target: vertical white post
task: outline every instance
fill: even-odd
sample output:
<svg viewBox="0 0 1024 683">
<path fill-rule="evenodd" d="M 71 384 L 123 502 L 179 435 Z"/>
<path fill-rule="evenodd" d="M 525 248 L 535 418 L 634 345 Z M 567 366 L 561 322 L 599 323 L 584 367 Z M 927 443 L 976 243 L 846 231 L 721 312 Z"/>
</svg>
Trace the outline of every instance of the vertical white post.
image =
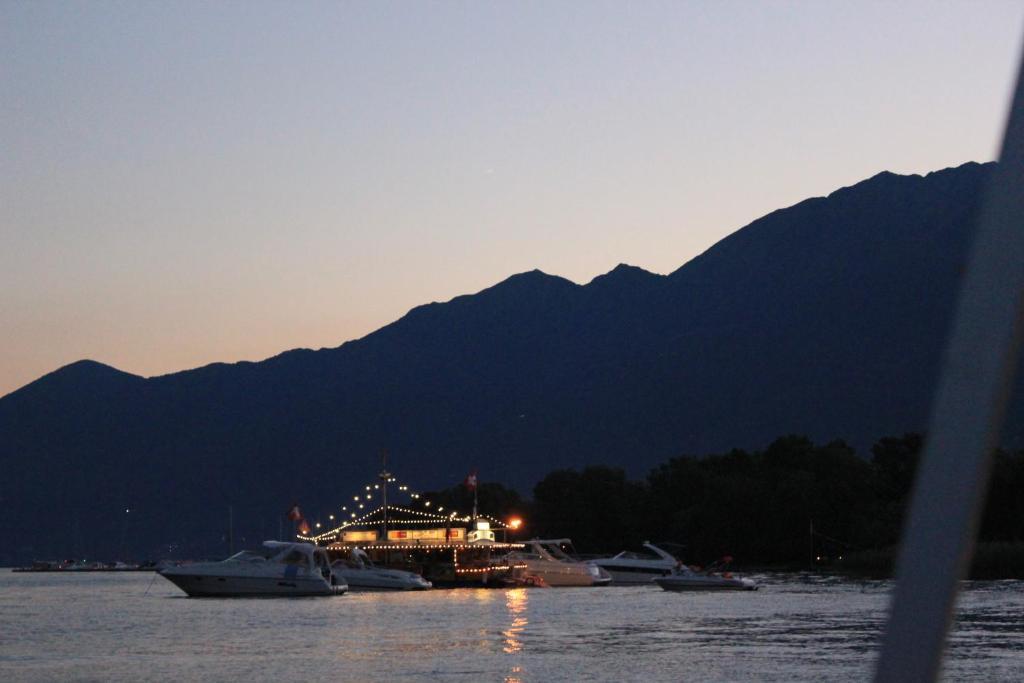
<svg viewBox="0 0 1024 683">
<path fill-rule="evenodd" d="M 1019 348 L 1024 292 L 1024 83 L 1019 72 L 998 164 L 992 175 L 978 220 L 973 251 L 964 280 L 934 402 L 924 455 L 916 478 L 897 567 L 898 581 L 876 675 L 877 682 L 934 681 L 938 674 L 959 583 L 968 569 L 988 482 L 992 449 L 997 443 Z"/>
</svg>

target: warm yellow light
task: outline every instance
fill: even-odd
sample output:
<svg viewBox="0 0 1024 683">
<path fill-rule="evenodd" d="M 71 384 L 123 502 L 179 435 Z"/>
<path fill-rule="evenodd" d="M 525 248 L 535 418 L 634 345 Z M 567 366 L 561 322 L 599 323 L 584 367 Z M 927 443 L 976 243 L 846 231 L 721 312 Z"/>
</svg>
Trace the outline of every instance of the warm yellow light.
<svg viewBox="0 0 1024 683">
<path fill-rule="evenodd" d="M 509 528 L 516 530 L 521 527 L 523 522 L 520 518 L 511 518 L 508 523 Z"/>
</svg>

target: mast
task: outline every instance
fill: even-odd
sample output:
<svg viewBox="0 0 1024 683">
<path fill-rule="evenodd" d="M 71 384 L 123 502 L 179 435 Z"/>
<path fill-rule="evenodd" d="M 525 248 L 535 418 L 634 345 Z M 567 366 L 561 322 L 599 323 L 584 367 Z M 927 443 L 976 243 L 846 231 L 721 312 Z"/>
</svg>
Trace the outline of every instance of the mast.
<svg viewBox="0 0 1024 683">
<path fill-rule="evenodd" d="M 382 449 L 381 453 L 382 459 L 382 469 L 378 476 L 382 482 L 382 498 L 383 520 L 383 527 L 382 542 L 387 543 L 388 525 L 388 512 L 387 491 L 388 483 L 391 477 L 391 473 L 386 468 L 387 453 L 386 449 Z"/>
</svg>

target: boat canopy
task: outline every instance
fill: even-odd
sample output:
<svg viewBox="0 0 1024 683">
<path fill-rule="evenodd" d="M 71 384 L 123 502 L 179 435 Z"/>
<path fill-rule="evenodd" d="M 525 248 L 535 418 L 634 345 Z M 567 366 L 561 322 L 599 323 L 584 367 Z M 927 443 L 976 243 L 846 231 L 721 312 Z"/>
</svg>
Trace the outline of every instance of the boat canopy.
<svg viewBox="0 0 1024 683">
<path fill-rule="evenodd" d="M 289 564 L 305 565 L 310 568 L 330 565 L 323 549 L 309 543 L 299 543 L 279 541 L 265 541 L 263 544 L 265 548 L 276 552 L 272 554 L 272 560 Z"/>
</svg>

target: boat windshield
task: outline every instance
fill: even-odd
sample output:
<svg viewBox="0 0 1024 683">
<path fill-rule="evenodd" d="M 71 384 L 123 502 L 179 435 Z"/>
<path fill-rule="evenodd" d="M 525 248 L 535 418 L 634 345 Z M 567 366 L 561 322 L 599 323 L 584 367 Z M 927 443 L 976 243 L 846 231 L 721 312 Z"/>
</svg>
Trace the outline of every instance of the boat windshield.
<svg viewBox="0 0 1024 683">
<path fill-rule="evenodd" d="M 664 559 L 650 552 L 644 552 L 624 551 L 616 555 L 615 559 L 641 560 L 647 561 Z"/>
<path fill-rule="evenodd" d="M 284 564 L 303 566 L 309 566 L 309 562 L 306 554 L 297 549 L 289 552 L 278 560 Z"/>
<path fill-rule="evenodd" d="M 574 552 L 574 548 L 570 544 L 546 543 L 541 546 L 554 557 L 559 560 L 571 562 L 575 562 L 578 561 L 565 551 Z"/>
<path fill-rule="evenodd" d="M 522 551 L 518 551 L 509 553 L 507 557 L 512 560 L 547 560 L 548 558 L 538 553 Z"/>
<path fill-rule="evenodd" d="M 239 562 L 252 562 L 250 563 L 264 562 L 268 559 L 268 555 L 249 550 L 244 550 L 229 557 L 224 561 Z"/>
</svg>

